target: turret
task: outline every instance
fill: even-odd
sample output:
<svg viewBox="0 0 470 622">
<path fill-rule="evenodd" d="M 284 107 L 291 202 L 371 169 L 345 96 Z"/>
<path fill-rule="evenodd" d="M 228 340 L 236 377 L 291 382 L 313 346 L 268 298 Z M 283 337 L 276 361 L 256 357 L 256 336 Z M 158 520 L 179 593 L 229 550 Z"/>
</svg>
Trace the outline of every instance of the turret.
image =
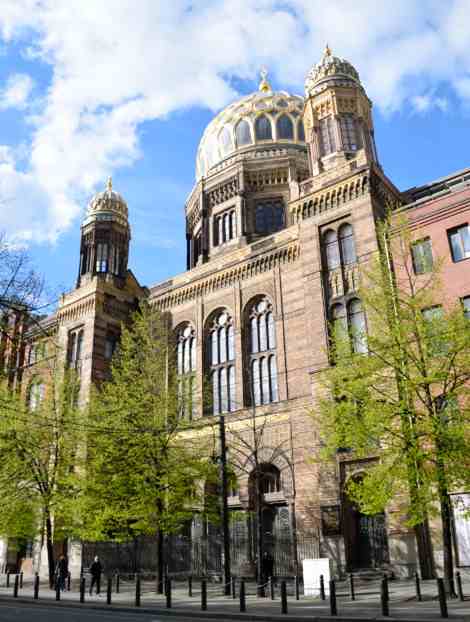
<svg viewBox="0 0 470 622">
<path fill-rule="evenodd" d="M 106 190 L 98 193 L 93 197 L 88 206 L 85 218 L 81 226 L 80 262 L 77 283 L 77 288 L 94 275 L 116 280 L 118 285 L 124 281 L 127 271 L 130 236 L 130 229 L 128 221 L 128 207 L 122 196 L 113 190 L 111 177 L 109 178 Z"/>
<path fill-rule="evenodd" d="M 306 79 L 305 86 L 306 98 L 304 112 L 304 123 L 309 151 L 309 158 L 312 175 L 346 164 L 348 160 L 356 160 L 356 165 L 371 162 L 378 163 L 375 145 L 373 125 L 371 110 L 372 105 L 362 85 L 357 71 L 347 60 L 334 56 L 327 45 L 321 61 L 312 67 Z"/>
</svg>

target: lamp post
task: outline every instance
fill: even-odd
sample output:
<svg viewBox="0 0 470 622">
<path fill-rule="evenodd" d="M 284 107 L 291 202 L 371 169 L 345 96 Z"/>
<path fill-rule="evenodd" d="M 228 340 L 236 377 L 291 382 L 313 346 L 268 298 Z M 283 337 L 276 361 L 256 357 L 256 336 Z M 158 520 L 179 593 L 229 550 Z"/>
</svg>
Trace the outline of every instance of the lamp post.
<svg viewBox="0 0 470 622">
<path fill-rule="evenodd" d="M 231 575 L 230 544 L 229 516 L 228 507 L 228 480 L 227 467 L 226 446 L 225 419 L 223 415 L 220 415 L 219 422 L 220 456 L 221 486 L 222 502 L 221 506 L 222 514 L 223 547 L 224 557 L 223 569 L 224 573 L 224 595 L 230 595 Z"/>
</svg>

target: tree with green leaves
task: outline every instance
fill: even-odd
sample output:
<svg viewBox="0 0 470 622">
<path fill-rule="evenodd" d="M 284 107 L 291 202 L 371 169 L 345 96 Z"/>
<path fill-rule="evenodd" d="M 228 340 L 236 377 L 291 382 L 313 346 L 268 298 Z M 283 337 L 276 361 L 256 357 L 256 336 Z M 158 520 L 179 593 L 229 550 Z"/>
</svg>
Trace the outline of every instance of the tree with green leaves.
<svg viewBox="0 0 470 622">
<path fill-rule="evenodd" d="M 450 593 L 454 594 L 450 491 L 469 488 L 470 479 L 470 327 L 459 301 L 445 299 L 440 279 L 442 262 L 427 255 L 416 275 L 409 252 L 419 237 L 419 232 L 412 233 L 405 220 L 389 219 L 379 227 L 379 253 L 362 269 L 360 295 L 368 329 L 352 334 L 341 318 L 331 325 L 331 367 L 323 373 L 324 386 L 320 406 L 320 422 L 325 448 L 324 455 L 331 457 L 340 448 L 348 448 L 353 458 L 377 457 L 360 481 L 349 480 L 347 494 L 365 514 L 374 514 L 399 503 L 408 525 L 415 527 L 420 552 L 420 538 L 427 538 L 427 517 L 441 515 L 445 583 Z M 421 555 L 421 570 L 427 567 Z"/>
<path fill-rule="evenodd" d="M 45 541 L 47 553 L 49 578 L 52 586 L 55 566 L 53 542 L 62 542 L 71 532 L 73 519 L 68 513 L 68 505 L 72 490 L 71 474 L 76 462 L 77 447 L 81 444 L 81 431 L 76 403 L 78 380 L 73 371 L 65 370 L 58 372 L 55 360 L 51 367 L 47 366 L 42 369 L 44 384 L 32 383 L 25 395 L 11 390 L 4 381 L 0 386 L 0 492 L 3 502 L 0 506 L 0 527 L 2 536 L 19 541 L 38 540 Z"/>
<path fill-rule="evenodd" d="M 175 368 L 175 344 L 166 320 L 157 310 L 143 304 L 128 327 L 123 326 L 119 351 L 112 361 L 111 377 L 93 392 L 90 402 L 87 425 L 89 431 L 84 485 L 79 501 L 83 524 L 80 535 L 89 540 L 123 542 L 132 540 L 141 535 L 156 536 L 158 544 L 158 573 L 161 581 L 163 573 L 163 547 L 164 535 L 178 533 L 192 517 L 195 511 L 206 512 L 209 506 L 204 499 L 204 483 L 215 477 L 215 464 L 209 459 L 213 452 L 210 435 L 202 433 L 191 422 L 184 405 Z"/>
</svg>

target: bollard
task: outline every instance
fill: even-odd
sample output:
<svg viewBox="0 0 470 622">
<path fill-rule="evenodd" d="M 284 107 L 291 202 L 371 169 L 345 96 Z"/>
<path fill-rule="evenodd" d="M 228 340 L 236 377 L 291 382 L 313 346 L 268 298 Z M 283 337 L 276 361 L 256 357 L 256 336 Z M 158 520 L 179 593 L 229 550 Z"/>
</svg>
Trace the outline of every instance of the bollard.
<svg viewBox="0 0 470 622">
<path fill-rule="evenodd" d="M 299 578 L 296 574 L 295 579 L 295 598 L 297 601 L 300 600 L 300 595 L 299 582 Z"/>
<path fill-rule="evenodd" d="M 384 572 L 383 579 L 384 586 L 387 602 L 389 602 L 389 581 L 388 577 Z"/>
<path fill-rule="evenodd" d="M 60 587 L 60 582 L 59 577 L 56 577 L 55 588 L 55 599 L 56 601 L 60 601 L 61 592 Z"/>
<path fill-rule="evenodd" d="M 136 573 L 135 578 L 135 605 L 136 607 L 140 607 L 141 603 L 141 586 L 140 575 Z"/>
<path fill-rule="evenodd" d="M 420 578 L 418 572 L 415 572 L 415 579 L 416 595 L 417 601 L 421 602 L 422 600 L 421 588 L 420 583 Z"/>
<path fill-rule="evenodd" d="M 20 572 L 19 579 L 19 588 L 22 589 L 23 587 L 23 572 Z"/>
<path fill-rule="evenodd" d="M 71 591 L 71 574 L 72 573 L 68 572 L 67 577 L 67 591 Z"/>
<path fill-rule="evenodd" d="M 10 586 L 10 574 L 9 570 L 6 574 L 6 587 L 9 588 Z"/>
<path fill-rule="evenodd" d="M 206 580 L 202 580 L 201 583 L 201 610 L 206 612 L 207 608 L 207 584 Z"/>
<path fill-rule="evenodd" d="M 335 582 L 334 580 L 330 580 L 329 584 L 330 590 L 330 613 L 333 617 L 337 615 L 337 609 L 336 588 Z"/>
<path fill-rule="evenodd" d="M 18 596 L 19 578 L 18 574 L 16 574 L 15 577 L 13 589 L 13 597 L 17 598 Z"/>
<path fill-rule="evenodd" d="M 283 614 L 287 614 L 288 612 L 287 597 L 287 589 L 286 582 L 282 580 L 281 585 L 281 613 Z"/>
<path fill-rule="evenodd" d="M 441 616 L 443 618 L 449 618 L 448 613 L 446 595 L 445 591 L 444 582 L 442 578 L 437 579 L 438 594 Z"/>
<path fill-rule="evenodd" d="M 463 602 L 464 600 L 463 588 L 462 583 L 461 575 L 459 571 L 457 571 L 456 576 L 457 588 L 458 592 L 459 600 Z"/>
<path fill-rule="evenodd" d="M 275 590 L 274 581 L 273 577 L 269 577 L 269 583 L 270 599 L 273 600 L 275 599 Z"/>
<path fill-rule="evenodd" d="M 245 587 L 245 583 L 244 579 L 241 579 L 240 582 L 239 592 L 240 612 L 246 612 L 246 604 Z"/>
<path fill-rule="evenodd" d="M 320 596 L 321 600 L 325 600 L 325 593 L 324 580 L 324 576 L 322 575 L 320 575 Z"/>
<path fill-rule="evenodd" d="M 35 573 L 34 582 L 34 591 L 33 598 L 34 600 L 38 600 L 39 598 L 39 577 L 38 573 Z"/>
<path fill-rule="evenodd" d="M 108 577 L 107 581 L 107 585 L 106 600 L 108 605 L 111 605 L 112 599 L 112 577 Z"/>
<path fill-rule="evenodd" d="M 119 573 L 116 573 L 116 587 L 115 591 L 117 595 L 118 594 L 120 593 L 120 577 Z"/>
<path fill-rule="evenodd" d="M 354 577 L 352 573 L 350 573 L 349 577 L 350 597 L 352 601 L 355 601 L 355 594 Z"/>
<path fill-rule="evenodd" d="M 171 579 L 168 577 L 166 577 L 165 584 L 166 608 L 171 608 L 172 606 L 172 588 Z"/>
<path fill-rule="evenodd" d="M 390 615 L 389 612 L 389 606 L 388 589 L 387 580 L 385 576 L 382 580 L 381 585 L 381 600 L 382 616 L 387 617 Z"/>
<path fill-rule="evenodd" d="M 192 583 L 192 576 L 189 576 L 188 579 L 188 596 L 191 597 L 193 596 Z"/>
<path fill-rule="evenodd" d="M 236 599 L 236 578 L 232 576 L 231 579 L 231 589 L 232 599 Z"/>
<path fill-rule="evenodd" d="M 82 573 L 82 575 L 80 579 L 80 603 L 84 603 L 85 601 L 85 594 L 86 580 Z"/>
</svg>

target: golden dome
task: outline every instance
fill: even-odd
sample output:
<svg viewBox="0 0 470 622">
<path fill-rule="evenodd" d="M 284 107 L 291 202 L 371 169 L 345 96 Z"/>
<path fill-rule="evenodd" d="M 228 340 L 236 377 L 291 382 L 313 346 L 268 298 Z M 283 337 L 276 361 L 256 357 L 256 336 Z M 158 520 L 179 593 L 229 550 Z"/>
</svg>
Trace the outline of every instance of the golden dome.
<svg viewBox="0 0 470 622">
<path fill-rule="evenodd" d="M 110 220 L 117 221 L 124 225 L 128 225 L 128 207 L 126 202 L 120 194 L 113 190 L 111 176 L 107 182 L 106 190 L 96 193 L 89 203 L 83 225 L 89 224 L 90 222 L 100 220 Z"/>
<path fill-rule="evenodd" d="M 328 45 L 326 45 L 322 58 L 319 63 L 313 66 L 307 76 L 305 83 L 305 91 L 307 97 L 320 91 L 325 86 L 332 83 L 339 84 L 351 84 L 351 82 L 361 86 L 359 75 L 357 71 L 350 62 L 342 58 L 333 55 Z"/>
<path fill-rule="evenodd" d="M 267 77 L 267 71 L 262 69 L 259 90 L 232 103 L 219 113 L 208 125 L 199 144 L 196 166 L 196 176 L 198 180 L 223 161 L 239 153 L 251 152 L 261 148 L 265 149 L 270 143 L 281 147 L 284 143 L 305 146 L 304 128 L 301 120 L 304 103 L 304 97 L 281 91 L 273 91 Z"/>
</svg>

